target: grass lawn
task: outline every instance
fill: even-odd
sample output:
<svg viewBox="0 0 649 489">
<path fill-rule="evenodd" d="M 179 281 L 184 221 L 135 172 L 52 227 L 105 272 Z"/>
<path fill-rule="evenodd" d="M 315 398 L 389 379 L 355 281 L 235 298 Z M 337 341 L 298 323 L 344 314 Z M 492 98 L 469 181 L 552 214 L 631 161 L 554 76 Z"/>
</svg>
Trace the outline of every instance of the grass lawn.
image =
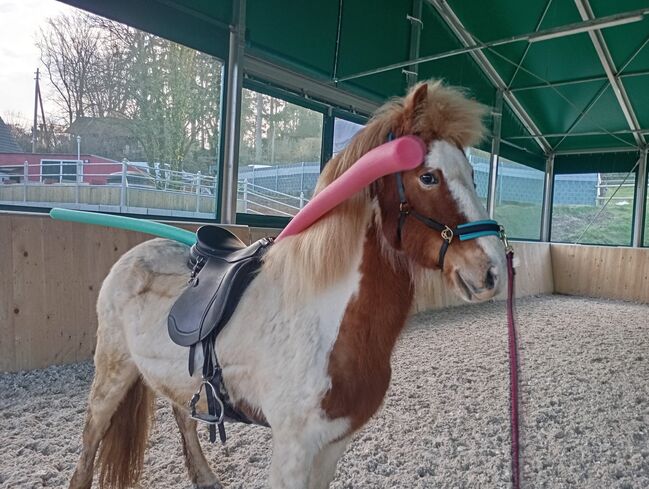
<svg viewBox="0 0 649 489">
<path fill-rule="evenodd" d="M 535 205 L 531 204 L 502 204 L 496 206 L 495 215 L 496 220 L 505 227 L 507 235 L 512 238 L 536 240 L 540 239 L 541 216 L 542 208 L 540 204 Z"/>
<path fill-rule="evenodd" d="M 574 242 L 579 239 L 579 243 L 588 244 L 629 245 L 631 240 L 633 205 L 617 206 L 613 200 L 592 224 L 582 238 L 578 239 L 590 221 L 597 215 L 601 207 L 581 205 L 557 205 L 553 207 L 551 236 L 552 241 L 563 242 Z M 540 235 L 541 211 L 541 205 L 517 204 L 501 204 L 496 209 L 496 219 L 504 225 L 509 236 L 520 239 L 539 239 Z"/>
<path fill-rule="evenodd" d="M 574 242 L 579 240 L 579 243 L 588 244 L 630 245 L 631 241 L 633 205 L 616 206 L 612 201 L 590 226 L 583 236 L 579 239 L 589 222 L 597 215 L 601 207 L 574 205 L 555 206 L 553 210 L 551 235 L 552 241 Z"/>
</svg>

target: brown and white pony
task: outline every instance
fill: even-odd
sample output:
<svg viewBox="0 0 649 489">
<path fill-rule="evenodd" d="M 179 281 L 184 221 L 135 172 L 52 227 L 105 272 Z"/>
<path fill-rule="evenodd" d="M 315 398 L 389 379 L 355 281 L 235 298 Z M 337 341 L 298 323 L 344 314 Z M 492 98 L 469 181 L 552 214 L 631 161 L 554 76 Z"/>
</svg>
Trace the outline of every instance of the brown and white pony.
<svg viewBox="0 0 649 489">
<path fill-rule="evenodd" d="M 272 489 L 328 488 L 336 465 L 353 433 L 361 428 L 379 408 L 390 383 L 390 356 L 412 306 L 415 279 L 420 270 L 437 268 L 442 240 L 441 234 L 413 218 L 405 220 L 400 241 L 397 236 L 400 203 L 394 175 L 388 175 L 346 201 L 304 232 L 277 242 L 266 255 L 260 272 L 247 290 L 233 316 L 216 341 L 216 351 L 223 369 L 223 378 L 232 401 L 253 418 L 266 421 L 272 428 L 273 450 L 269 484 Z M 81 456 L 69 486 L 74 489 L 90 488 L 97 449 L 101 486 L 124 488 L 137 482 L 142 468 L 154 393 L 170 399 L 181 434 L 191 483 L 200 488 L 221 488 L 201 450 L 194 420 L 190 419 L 186 404 L 200 384 L 200 373 L 190 378 L 187 373 L 187 349 L 174 344 L 167 335 L 167 313 L 188 282 L 188 248 L 171 240 L 153 239 L 134 248 L 119 259 L 104 282 L 97 305 L 99 323 L 95 359 L 96 371 L 89 399 Z M 421 83 L 404 98 L 386 103 L 347 148 L 330 161 L 319 179 L 318 190 L 332 182 L 364 154 L 393 136 L 412 134 L 422 137 L 428 148 L 424 164 L 402 174 L 406 194 L 412 209 L 451 227 L 488 217 L 475 192 L 471 168 L 462 149 L 481 139 L 483 107 L 456 90 L 437 83 Z M 505 275 L 503 247 L 496 236 L 464 241 L 455 240 L 447 251 L 443 272 L 446 282 L 470 303 L 494 297 Z M 197 365 L 202 364 L 201 351 L 197 349 Z"/>
</svg>

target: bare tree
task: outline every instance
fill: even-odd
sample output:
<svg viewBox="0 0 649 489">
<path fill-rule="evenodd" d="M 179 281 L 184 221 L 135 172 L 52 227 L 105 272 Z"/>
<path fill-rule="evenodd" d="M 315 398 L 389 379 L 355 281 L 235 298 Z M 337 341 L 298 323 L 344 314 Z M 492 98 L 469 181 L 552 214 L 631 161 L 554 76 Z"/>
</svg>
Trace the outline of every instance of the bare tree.
<svg viewBox="0 0 649 489">
<path fill-rule="evenodd" d="M 46 28 L 41 30 L 36 43 L 41 52 L 41 60 L 47 71 L 49 79 L 57 94 L 54 101 L 64 113 L 70 125 L 76 118 L 85 116 L 86 95 L 89 79 L 93 76 L 92 72 L 97 65 L 97 50 L 102 34 L 89 22 L 87 14 L 59 15 L 49 20 Z"/>
</svg>

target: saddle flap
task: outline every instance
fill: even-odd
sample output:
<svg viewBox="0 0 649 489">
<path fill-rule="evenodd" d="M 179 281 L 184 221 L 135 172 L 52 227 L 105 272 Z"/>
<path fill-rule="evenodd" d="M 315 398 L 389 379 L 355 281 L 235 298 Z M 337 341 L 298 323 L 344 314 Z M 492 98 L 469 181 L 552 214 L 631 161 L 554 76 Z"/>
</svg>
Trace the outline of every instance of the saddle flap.
<svg viewBox="0 0 649 489">
<path fill-rule="evenodd" d="M 261 259 L 269 243 L 268 240 L 263 239 L 246 248 L 243 248 L 221 258 L 216 256 L 208 256 L 201 270 L 173 305 L 168 316 L 168 333 L 175 343 L 182 346 L 190 346 L 199 342 L 213 332 L 217 334 L 229 320 L 245 290 L 254 278 L 262 263 Z"/>
</svg>

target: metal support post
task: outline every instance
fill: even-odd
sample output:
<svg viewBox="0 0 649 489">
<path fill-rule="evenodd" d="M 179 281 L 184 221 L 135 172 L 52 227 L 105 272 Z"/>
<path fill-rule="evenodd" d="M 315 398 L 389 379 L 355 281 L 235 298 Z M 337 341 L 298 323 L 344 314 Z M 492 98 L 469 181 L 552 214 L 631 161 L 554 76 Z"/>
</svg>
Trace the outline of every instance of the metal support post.
<svg viewBox="0 0 649 489">
<path fill-rule="evenodd" d="M 248 209 L 248 179 L 244 179 L 243 186 L 243 202 L 244 210 L 243 208 L 244 213 L 247 213 Z"/>
<path fill-rule="evenodd" d="M 422 14 L 423 0 L 412 0 L 412 15 L 405 16 L 410 23 L 410 34 L 409 55 L 409 59 L 416 59 L 419 57 L 420 49 L 420 43 L 421 31 L 423 27 Z M 419 64 L 414 64 L 402 70 L 406 77 L 408 87 L 411 87 L 417 83 Z"/>
<path fill-rule="evenodd" d="M 503 90 L 497 90 L 495 103 L 493 113 L 492 148 L 491 150 L 488 189 L 487 196 L 487 209 L 489 216 L 493 219 L 495 211 L 495 205 L 496 199 L 498 163 L 500 150 L 503 102 Z"/>
<path fill-rule="evenodd" d="M 229 52 L 226 84 L 227 88 L 226 92 L 224 129 L 225 133 L 224 156 L 223 170 L 220 176 L 221 222 L 225 224 L 234 224 L 236 220 L 238 164 L 242 87 L 243 72 L 242 65 L 244 52 L 245 32 L 246 0 L 236 0 L 234 7 L 234 17 L 229 39 Z"/>
<path fill-rule="evenodd" d="M 24 202 L 27 202 L 28 192 L 28 187 L 27 189 L 29 177 L 29 164 L 27 160 L 25 160 L 24 163 L 23 173 L 24 195 Z"/>
<path fill-rule="evenodd" d="M 120 211 L 123 212 L 125 211 L 127 196 L 126 197 L 127 185 L 127 170 L 128 166 L 126 161 L 122 161 L 121 189 L 120 192 Z"/>
<path fill-rule="evenodd" d="M 202 177 L 200 169 L 196 175 L 196 186 L 195 190 L 196 198 L 196 213 L 200 213 L 200 209 L 201 187 L 201 181 Z"/>
<path fill-rule="evenodd" d="M 544 184 L 543 199 L 541 219 L 541 241 L 548 242 L 550 241 L 551 220 L 554 178 L 554 153 L 547 156 Z"/>
<path fill-rule="evenodd" d="M 632 243 L 634 247 L 640 247 L 643 245 L 644 227 L 646 208 L 647 186 L 647 169 L 648 149 L 645 147 L 640 154 L 640 158 L 637 171 L 634 210 L 633 235 L 633 239 Z"/>
<path fill-rule="evenodd" d="M 76 139 L 77 145 L 77 155 L 75 185 L 75 203 L 79 205 L 80 199 L 80 184 L 83 180 L 83 169 L 81 160 L 80 155 L 80 151 L 81 137 L 77 135 Z"/>
</svg>

